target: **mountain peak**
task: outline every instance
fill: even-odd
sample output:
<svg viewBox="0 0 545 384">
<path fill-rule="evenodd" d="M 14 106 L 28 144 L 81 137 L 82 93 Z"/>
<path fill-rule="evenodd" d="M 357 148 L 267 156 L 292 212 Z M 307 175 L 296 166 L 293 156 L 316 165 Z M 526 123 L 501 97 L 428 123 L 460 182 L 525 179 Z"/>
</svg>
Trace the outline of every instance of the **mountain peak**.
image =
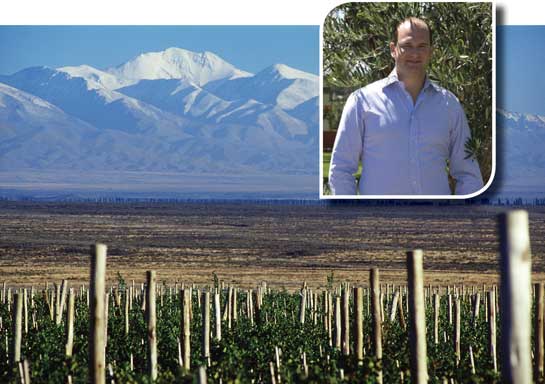
<svg viewBox="0 0 545 384">
<path fill-rule="evenodd" d="M 275 64 L 268 67 L 260 73 L 271 75 L 277 78 L 292 79 L 302 79 L 314 81 L 318 81 L 318 76 L 296 69 L 284 64 L 278 63 L 280 64 Z"/>
<path fill-rule="evenodd" d="M 107 70 L 107 72 L 118 77 L 126 83 L 134 83 L 140 80 L 173 79 L 185 79 L 199 86 L 215 80 L 249 76 L 250 74 L 240 70 L 213 53 L 207 52 L 198 53 L 175 47 L 171 47 L 162 51 L 144 53 L 129 61 L 115 68 Z"/>
</svg>

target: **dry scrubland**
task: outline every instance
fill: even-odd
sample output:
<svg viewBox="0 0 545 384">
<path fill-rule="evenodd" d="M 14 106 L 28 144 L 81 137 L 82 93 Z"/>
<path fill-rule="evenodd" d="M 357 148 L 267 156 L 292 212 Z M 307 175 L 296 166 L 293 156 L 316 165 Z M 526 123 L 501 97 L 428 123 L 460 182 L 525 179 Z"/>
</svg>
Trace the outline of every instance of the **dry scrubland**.
<svg viewBox="0 0 545 384">
<path fill-rule="evenodd" d="M 12 285 L 28 285 L 69 279 L 74 283 L 89 280 L 90 245 L 97 241 L 108 244 L 108 281 L 116 282 L 118 272 L 127 280 L 145 281 L 145 270 L 156 269 L 159 280 L 212 284 L 214 271 L 220 279 L 242 286 L 254 286 L 265 279 L 271 286 L 295 288 L 304 280 L 311 286 L 323 286 L 332 272 L 335 280 L 368 283 L 370 267 L 380 267 L 382 282 L 406 284 L 405 250 L 420 248 L 424 250 L 425 284 L 489 284 L 497 282 L 498 249 L 497 214 L 506 211 L 505 207 L 478 206 L 437 207 L 431 206 L 361 207 L 349 206 L 344 207 L 217 204 L 154 204 L 28 203 L 0 202 L 0 279 Z M 533 272 L 541 278 L 545 277 L 545 207 L 529 207 Z"/>
</svg>

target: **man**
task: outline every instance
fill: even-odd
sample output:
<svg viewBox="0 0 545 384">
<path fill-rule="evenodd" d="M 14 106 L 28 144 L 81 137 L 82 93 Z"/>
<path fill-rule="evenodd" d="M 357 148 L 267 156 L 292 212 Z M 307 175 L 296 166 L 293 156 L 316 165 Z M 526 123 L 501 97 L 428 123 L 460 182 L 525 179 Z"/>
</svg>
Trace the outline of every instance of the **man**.
<svg viewBox="0 0 545 384">
<path fill-rule="evenodd" d="M 393 41 L 389 44 L 391 55 L 395 61 L 395 67 L 389 76 L 356 91 L 349 96 L 343 111 L 332 154 L 329 179 L 330 187 L 334 195 L 355 195 L 357 187 L 354 177 L 361 159 L 362 170 L 359 186 L 359 195 L 451 195 L 446 167 L 448 159 L 449 174 L 456 180 L 455 193 L 459 195 L 471 194 L 482 188 L 483 182 L 477 161 L 473 158 L 466 158 L 465 143 L 471 135 L 464 112 L 459 102 L 452 93 L 430 81 L 425 73 L 432 54 L 432 36 L 430 28 L 423 20 L 412 17 L 404 20 L 395 28 Z"/>
</svg>

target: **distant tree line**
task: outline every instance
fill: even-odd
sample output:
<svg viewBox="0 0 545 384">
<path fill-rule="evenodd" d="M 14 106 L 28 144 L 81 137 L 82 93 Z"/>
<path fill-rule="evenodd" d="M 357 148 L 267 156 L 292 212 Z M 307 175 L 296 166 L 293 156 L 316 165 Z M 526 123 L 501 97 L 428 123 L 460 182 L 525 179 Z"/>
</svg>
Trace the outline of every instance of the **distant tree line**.
<svg viewBox="0 0 545 384">
<path fill-rule="evenodd" d="M 184 198 L 147 198 L 125 197 L 97 197 L 56 199 L 52 200 L 38 199 L 29 196 L 11 197 L 0 196 L 0 201 L 5 202 L 23 201 L 24 202 L 47 203 L 57 202 L 68 203 L 118 204 L 171 204 L 180 205 L 184 204 L 219 205 L 248 205 L 271 206 L 316 206 L 331 207 L 384 206 L 440 206 L 481 205 L 522 206 L 545 206 L 545 198 L 525 199 L 521 197 L 503 198 L 485 195 L 484 197 L 478 197 L 462 200 L 443 199 L 431 200 L 403 200 L 389 199 L 377 200 L 337 199 L 234 199 L 206 199 Z"/>
</svg>

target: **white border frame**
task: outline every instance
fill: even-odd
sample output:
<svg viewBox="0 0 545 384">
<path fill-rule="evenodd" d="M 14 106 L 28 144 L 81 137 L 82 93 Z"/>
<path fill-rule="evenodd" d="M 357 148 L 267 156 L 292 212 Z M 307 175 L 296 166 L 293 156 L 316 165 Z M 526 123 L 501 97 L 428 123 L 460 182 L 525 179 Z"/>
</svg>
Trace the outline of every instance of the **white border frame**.
<svg viewBox="0 0 545 384">
<path fill-rule="evenodd" d="M 422 200 L 459 200 L 473 198 L 483 193 L 490 187 L 494 180 L 496 173 L 496 0 L 484 0 L 479 3 L 492 3 L 492 167 L 490 177 L 488 181 L 480 190 L 470 194 L 464 195 L 324 195 L 323 166 L 323 92 L 323 32 L 325 19 L 331 10 L 347 2 L 339 4 L 329 10 L 324 17 L 320 25 L 320 50 L 319 54 L 320 64 L 320 75 L 319 82 L 320 90 L 319 109 L 320 107 L 319 115 L 320 119 L 319 124 L 319 200 L 336 200 L 340 199 L 363 200 L 379 199 L 382 200 L 399 199 Z M 353 3 L 358 1 L 349 1 Z"/>
</svg>

